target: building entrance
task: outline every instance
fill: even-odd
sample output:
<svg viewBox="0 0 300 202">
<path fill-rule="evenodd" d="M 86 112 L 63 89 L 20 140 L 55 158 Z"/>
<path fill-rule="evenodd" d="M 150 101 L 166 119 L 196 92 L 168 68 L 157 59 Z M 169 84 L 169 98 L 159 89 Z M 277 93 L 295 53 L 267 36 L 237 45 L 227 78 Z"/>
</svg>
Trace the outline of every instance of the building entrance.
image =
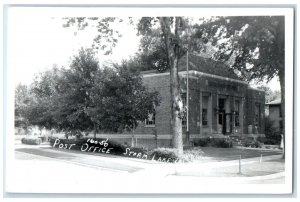
<svg viewBox="0 0 300 202">
<path fill-rule="evenodd" d="M 218 107 L 219 105 L 218 114 L 218 123 L 222 130 L 222 134 L 230 134 L 232 131 L 232 113 L 226 113 L 225 107 L 226 99 L 222 98 L 221 97 L 218 101 Z"/>
</svg>

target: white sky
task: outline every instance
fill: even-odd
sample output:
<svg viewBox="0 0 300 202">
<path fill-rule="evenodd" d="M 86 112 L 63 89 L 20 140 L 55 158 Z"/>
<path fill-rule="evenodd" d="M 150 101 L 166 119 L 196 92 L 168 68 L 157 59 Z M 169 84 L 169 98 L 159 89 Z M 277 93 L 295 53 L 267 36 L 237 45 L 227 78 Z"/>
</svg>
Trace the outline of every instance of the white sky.
<svg viewBox="0 0 300 202">
<path fill-rule="evenodd" d="M 48 68 L 52 68 L 54 64 L 67 67 L 73 55 L 78 53 L 79 47 L 91 47 L 93 39 L 96 35 L 96 29 L 88 28 L 83 31 L 77 31 L 76 28 L 63 28 L 62 26 L 64 22 L 61 17 L 52 17 L 49 14 L 45 15 L 29 15 L 28 9 L 21 13 L 19 9 L 18 12 L 13 12 L 9 15 L 8 26 L 8 68 L 13 69 L 14 84 L 23 83 L 28 84 L 32 81 L 34 74 L 43 71 Z M 136 31 L 133 26 L 128 26 L 125 22 L 117 25 L 118 28 L 123 36 L 119 40 L 116 47 L 113 50 L 113 54 L 109 56 L 105 56 L 99 53 L 98 58 L 101 64 L 106 61 L 120 62 L 122 59 L 126 59 L 133 55 L 138 49 L 139 37 L 136 36 Z M 266 84 L 274 90 L 279 90 L 280 86 L 277 78 Z M 74 32 L 78 32 L 75 36 Z"/>
<path fill-rule="evenodd" d="M 73 55 L 78 53 L 79 47 L 91 47 L 93 39 L 97 34 L 92 32 L 97 29 L 90 29 L 79 31 L 75 28 L 63 28 L 62 26 L 64 22 L 61 18 L 41 17 L 38 18 L 34 16 L 14 15 L 9 22 L 8 45 L 8 67 L 15 69 L 14 74 L 15 84 L 20 83 L 29 84 L 32 80 L 35 73 L 42 71 L 48 68 L 52 68 L 53 64 L 67 67 L 70 62 Z M 119 62 L 123 59 L 125 59 L 137 52 L 139 39 L 136 35 L 136 32 L 132 26 L 128 26 L 124 23 L 118 25 L 123 36 L 119 40 L 116 47 L 113 50 L 113 54 L 108 56 L 99 53 L 98 58 L 100 64 L 105 61 L 112 61 Z M 73 33 L 77 31 L 77 35 Z"/>
</svg>

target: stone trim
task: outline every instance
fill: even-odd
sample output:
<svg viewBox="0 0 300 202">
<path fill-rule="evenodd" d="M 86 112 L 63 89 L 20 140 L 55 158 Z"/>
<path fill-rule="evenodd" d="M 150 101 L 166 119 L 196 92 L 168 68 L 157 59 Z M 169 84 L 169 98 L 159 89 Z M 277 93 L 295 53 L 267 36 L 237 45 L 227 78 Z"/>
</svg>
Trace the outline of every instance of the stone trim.
<svg viewBox="0 0 300 202">
<path fill-rule="evenodd" d="M 249 85 L 248 84 L 248 83 L 244 81 L 239 80 L 226 77 L 210 74 L 197 71 L 193 70 L 191 70 L 190 69 L 189 74 L 192 74 L 190 78 L 197 78 L 199 77 L 194 77 L 192 76 L 193 74 L 197 76 L 204 76 L 212 78 L 224 80 L 234 82 L 245 84 Z M 154 73 L 141 75 L 145 78 L 150 77 L 161 76 L 165 76 L 170 74 L 169 72 L 166 72 L 162 73 Z M 185 76 L 186 74 L 186 72 L 184 71 L 178 72 L 179 75 Z"/>
</svg>

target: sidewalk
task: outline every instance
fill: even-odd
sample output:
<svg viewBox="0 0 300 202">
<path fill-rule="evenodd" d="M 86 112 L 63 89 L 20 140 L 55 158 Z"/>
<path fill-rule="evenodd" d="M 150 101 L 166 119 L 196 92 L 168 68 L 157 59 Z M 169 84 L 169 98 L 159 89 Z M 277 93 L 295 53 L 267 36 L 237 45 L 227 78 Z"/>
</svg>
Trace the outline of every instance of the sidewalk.
<svg viewBox="0 0 300 202">
<path fill-rule="evenodd" d="M 269 156 L 261 158 L 242 159 L 239 165 L 239 160 L 225 161 L 219 162 L 197 163 L 192 163 L 189 165 L 179 164 L 176 169 L 174 175 L 181 176 L 209 177 L 244 177 L 246 178 L 258 176 L 266 176 L 281 173 L 280 176 L 285 170 L 285 164 L 283 159 L 281 159 L 281 155 L 272 155 L 274 156 Z"/>
<path fill-rule="evenodd" d="M 127 172 L 136 177 L 146 176 L 152 178 L 161 178 L 173 176 L 208 177 L 247 178 L 259 176 L 260 177 L 264 176 L 266 179 L 269 175 L 269 178 L 280 176 L 284 176 L 285 164 L 283 159 L 281 159 L 281 155 L 274 155 L 243 159 L 241 161 L 241 166 L 239 166 L 239 160 L 222 160 L 224 161 L 207 160 L 190 163 L 165 163 L 154 161 L 144 160 L 133 158 L 129 158 L 110 155 L 99 155 L 84 153 L 77 151 L 53 149 L 48 145 L 32 146 L 24 145 L 26 146 L 18 145 L 17 151 L 24 152 L 24 148 L 27 150 L 26 153 L 31 153 L 36 155 L 40 155 L 74 164 L 110 170 L 116 170 L 122 172 Z"/>
</svg>

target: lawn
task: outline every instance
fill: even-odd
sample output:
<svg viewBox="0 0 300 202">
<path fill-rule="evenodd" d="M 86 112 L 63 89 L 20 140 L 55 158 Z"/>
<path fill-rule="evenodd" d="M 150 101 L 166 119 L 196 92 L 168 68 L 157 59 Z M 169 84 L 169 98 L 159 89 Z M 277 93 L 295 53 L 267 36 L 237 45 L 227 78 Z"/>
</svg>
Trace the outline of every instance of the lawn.
<svg viewBox="0 0 300 202">
<path fill-rule="evenodd" d="M 260 149 L 240 148 L 225 148 L 205 147 L 201 147 L 201 149 L 204 153 L 203 155 L 204 157 L 212 160 L 221 161 L 234 160 L 239 159 L 240 154 L 241 155 L 243 159 L 256 157 L 265 156 L 275 155 L 282 154 L 282 150 L 264 150 Z"/>
</svg>

